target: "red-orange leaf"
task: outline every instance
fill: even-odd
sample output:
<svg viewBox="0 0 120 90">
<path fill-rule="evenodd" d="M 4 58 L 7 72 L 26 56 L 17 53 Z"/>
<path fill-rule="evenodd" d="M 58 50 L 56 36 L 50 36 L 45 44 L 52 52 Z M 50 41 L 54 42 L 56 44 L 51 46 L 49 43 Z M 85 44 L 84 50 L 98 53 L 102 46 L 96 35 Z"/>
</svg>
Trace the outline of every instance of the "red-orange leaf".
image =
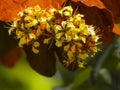
<svg viewBox="0 0 120 90">
<path fill-rule="evenodd" d="M 3 21 L 8 22 L 13 20 L 15 20 L 13 19 L 17 17 L 17 13 L 21 10 L 27 7 L 31 6 L 40 5 L 42 9 L 43 8 L 47 9 L 53 7 L 57 9 L 61 7 L 63 2 L 66 0 L 0 0 L 0 13 L 1 13 L 0 17 L 0 21 Z"/>
<path fill-rule="evenodd" d="M 87 6 L 91 6 L 89 7 L 95 6 L 102 9 L 105 8 L 104 4 L 99 0 L 71 0 L 77 2 L 77 1 L 81 1 L 83 3 Z"/>
</svg>

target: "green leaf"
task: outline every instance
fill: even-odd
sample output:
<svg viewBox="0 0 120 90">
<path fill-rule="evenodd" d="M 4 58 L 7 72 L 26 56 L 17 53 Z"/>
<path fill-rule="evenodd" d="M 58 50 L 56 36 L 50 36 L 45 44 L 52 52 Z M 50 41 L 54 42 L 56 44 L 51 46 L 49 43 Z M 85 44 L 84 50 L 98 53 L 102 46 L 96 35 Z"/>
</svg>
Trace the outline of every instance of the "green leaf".
<svg viewBox="0 0 120 90">
<path fill-rule="evenodd" d="M 81 71 L 78 73 L 77 74 L 74 81 L 73 86 L 71 90 L 77 90 L 75 89 L 84 83 L 84 82 L 90 78 L 90 74 L 92 70 L 92 68 L 93 67 L 89 66 L 87 67 L 82 71 Z"/>
<path fill-rule="evenodd" d="M 107 84 L 111 84 L 112 83 L 112 79 L 108 70 L 104 68 L 102 69 L 100 69 L 99 73 L 103 79 L 104 79 Z"/>
<path fill-rule="evenodd" d="M 107 57 L 105 56 L 107 56 L 111 53 L 113 53 L 113 44 L 107 47 L 108 48 L 103 48 L 103 51 L 99 53 L 98 54 L 95 58 L 97 61 L 96 66 L 95 64 L 93 71 L 94 71 L 93 75 L 94 73 L 93 77 L 96 78 L 97 78 L 98 74 L 99 71 L 102 66 L 103 62 L 105 61 Z"/>
<path fill-rule="evenodd" d="M 120 28 L 120 24 L 118 24 L 119 29 Z"/>
</svg>

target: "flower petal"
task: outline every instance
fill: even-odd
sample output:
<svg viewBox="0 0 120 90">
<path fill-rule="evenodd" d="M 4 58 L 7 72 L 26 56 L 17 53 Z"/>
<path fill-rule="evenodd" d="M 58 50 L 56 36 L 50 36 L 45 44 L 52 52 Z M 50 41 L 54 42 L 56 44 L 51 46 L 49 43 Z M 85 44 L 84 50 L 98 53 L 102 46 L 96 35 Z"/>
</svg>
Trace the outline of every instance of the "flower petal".
<svg viewBox="0 0 120 90">
<path fill-rule="evenodd" d="M 102 9 L 105 8 L 104 4 L 99 0 L 71 0 L 76 2 L 79 1 L 80 1 L 85 4 L 85 5 L 90 7 L 95 6 Z"/>
<path fill-rule="evenodd" d="M 106 7 L 108 9 L 112 12 L 115 23 L 120 23 L 120 0 L 101 0 L 102 3 L 103 1 L 103 3 Z"/>
<path fill-rule="evenodd" d="M 111 43 L 114 35 L 112 31 L 114 26 L 114 22 L 113 21 L 111 12 L 107 11 L 109 10 L 103 9 L 99 9 L 99 8 L 95 6 L 91 7 L 87 6 L 79 1 L 75 2 L 70 0 L 70 1 L 68 0 L 66 3 L 66 5 L 72 5 L 72 6 L 75 11 L 77 7 L 78 8 L 77 11 L 78 12 L 84 15 L 85 15 L 86 24 L 91 25 L 93 25 L 99 27 L 100 29 L 101 30 L 97 31 L 98 33 L 101 37 L 101 41 L 102 41 L 104 45 L 107 45 Z"/>
<path fill-rule="evenodd" d="M 24 49 L 27 56 L 27 59 L 33 69 L 39 73 L 45 76 L 46 76 L 50 77 L 54 75 L 56 71 L 56 59 L 54 55 L 54 49 L 52 48 L 48 49 L 49 46 L 47 44 L 43 44 L 43 39 L 41 36 L 38 40 L 38 41 L 40 44 L 39 49 L 39 53 L 37 54 L 34 53 L 31 48 L 33 47 L 30 45 L 28 45 L 24 46 Z"/>
<path fill-rule="evenodd" d="M 61 7 L 63 2 L 66 0 L 1 0 L 0 3 L 0 13 L 1 13 L 0 17 L 0 21 L 3 21 L 8 22 L 13 20 L 17 17 L 17 13 L 26 7 L 30 7 L 38 5 L 40 5 L 41 8 L 48 9 L 52 7 L 56 8 L 57 9 Z"/>
</svg>

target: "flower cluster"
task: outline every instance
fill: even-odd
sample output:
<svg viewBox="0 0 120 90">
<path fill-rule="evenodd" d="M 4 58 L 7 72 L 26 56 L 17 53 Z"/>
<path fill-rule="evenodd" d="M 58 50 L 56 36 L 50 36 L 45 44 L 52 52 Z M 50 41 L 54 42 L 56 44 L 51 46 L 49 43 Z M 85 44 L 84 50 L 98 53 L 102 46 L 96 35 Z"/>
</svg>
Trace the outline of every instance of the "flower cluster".
<svg viewBox="0 0 120 90">
<path fill-rule="evenodd" d="M 12 35 L 10 34 L 14 32 L 16 36 L 17 39 L 19 39 L 19 46 L 22 47 L 26 44 L 27 45 L 32 44 L 32 48 L 33 52 L 38 53 L 40 53 L 38 52 L 40 51 L 35 48 L 39 47 L 40 43 L 36 41 L 42 34 L 44 32 L 45 28 L 45 24 L 47 19 L 49 19 L 48 16 L 48 12 L 45 11 L 47 10 L 40 10 L 42 9 L 38 6 L 33 7 L 35 8 L 29 7 L 22 11 L 18 13 L 18 17 L 20 18 L 16 19 L 15 20 L 12 24 L 10 29 L 9 30 L 9 34 Z"/>
<path fill-rule="evenodd" d="M 54 36 L 53 39 L 54 37 L 55 42 L 55 46 L 64 48 L 63 49 L 63 55 L 65 65 L 68 67 L 71 63 L 76 62 L 78 63 L 78 66 L 82 68 L 83 67 L 85 63 L 85 59 L 89 56 L 93 56 L 99 49 L 98 50 L 97 45 L 99 37 L 96 33 L 93 26 L 85 24 L 85 20 L 83 18 L 84 16 L 80 14 L 73 13 L 73 10 L 71 6 L 67 6 L 60 10 L 54 10 L 54 14 L 52 18 L 48 22 L 46 30 L 47 31 L 49 32 L 46 32 Z M 45 43 L 50 43 L 51 41 L 50 42 L 51 37 L 50 37 L 46 39 L 45 38 Z"/>
<path fill-rule="evenodd" d="M 14 21 L 9 30 L 9 33 L 14 32 L 19 40 L 19 46 L 21 47 L 25 44 L 30 45 L 28 44 L 33 44 L 32 49 L 34 53 L 40 53 L 38 52 L 40 51 L 35 48 L 40 46 L 40 43 L 35 41 L 42 35 L 45 37 L 43 41 L 44 44 L 49 44 L 49 46 L 54 45 L 55 47 L 62 48 L 64 60 L 63 61 L 65 64 L 67 68 L 71 63 L 76 62 L 80 68 L 82 68 L 86 62 L 85 60 L 88 56 L 92 56 L 96 54 L 96 53 L 99 49 L 97 46 L 99 38 L 99 37 L 96 33 L 93 26 L 91 25 L 86 25 L 85 20 L 82 18 L 85 16 L 75 12 L 73 14 L 73 10 L 71 6 L 66 6 L 59 10 L 57 10 L 53 8 L 47 11 L 46 10 L 42 10 L 39 6 L 35 6 L 34 8 L 28 8 L 19 13 L 19 18 Z"/>
</svg>

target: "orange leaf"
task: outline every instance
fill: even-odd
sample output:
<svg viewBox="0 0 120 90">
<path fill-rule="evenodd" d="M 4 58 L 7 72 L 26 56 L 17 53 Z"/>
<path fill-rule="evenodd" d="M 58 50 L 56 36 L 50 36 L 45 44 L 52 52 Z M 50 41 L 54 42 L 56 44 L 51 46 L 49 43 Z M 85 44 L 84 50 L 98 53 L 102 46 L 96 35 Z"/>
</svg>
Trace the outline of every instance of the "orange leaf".
<svg viewBox="0 0 120 90">
<path fill-rule="evenodd" d="M 17 17 L 17 13 L 21 10 L 27 7 L 30 7 L 31 5 L 31 7 L 36 5 L 40 5 L 41 8 L 47 9 L 53 7 L 57 9 L 61 7 L 63 2 L 66 0 L 0 0 L 0 13 L 1 13 L 0 17 L 0 21 L 3 21 L 8 22 L 13 20 L 15 20 L 13 19 Z"/>
<path fill-rule="evenodd" d="M 77 2 L 77 1 L 81 1 L 83 3 L 87 6 L 91 6 L 89 7 L 95 6 L 101 9 L 105 8 L 104 4 L 99 0 L 71 0 Z"/>
</svg>

